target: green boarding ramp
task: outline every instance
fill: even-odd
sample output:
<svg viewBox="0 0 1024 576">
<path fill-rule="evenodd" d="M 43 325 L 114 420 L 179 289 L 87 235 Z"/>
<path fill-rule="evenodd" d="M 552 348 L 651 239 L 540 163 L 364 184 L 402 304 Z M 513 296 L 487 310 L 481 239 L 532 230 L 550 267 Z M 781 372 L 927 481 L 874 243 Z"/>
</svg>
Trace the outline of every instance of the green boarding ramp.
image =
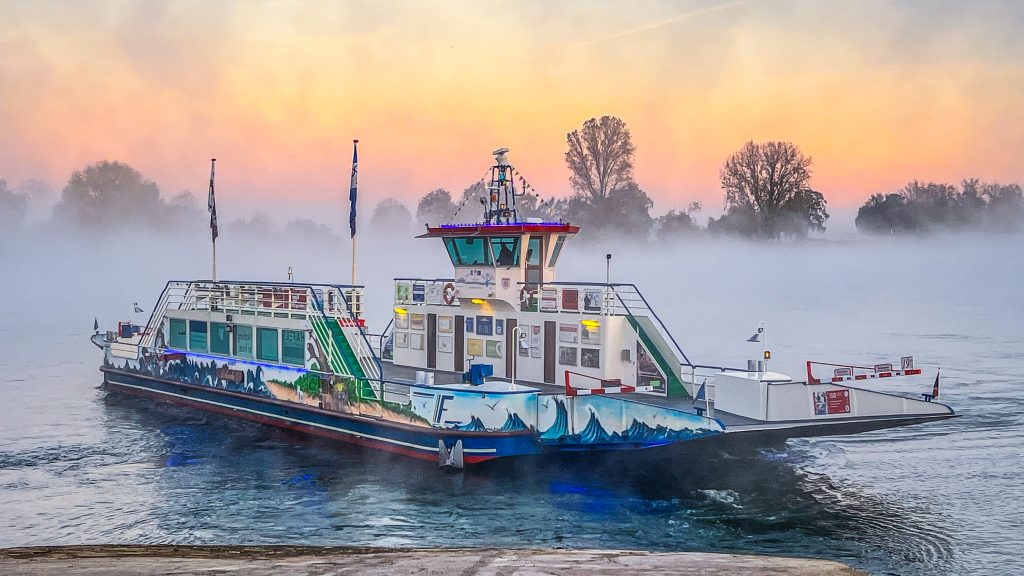
<svg viewBox="0 0 1024 576">
<path fill-rule="evenodd" d="M 692 397 L 683 384 L 680 374 L 681 366 L 680 360 L 661 334 L 650 317 L 644 316 L 635 316 L 631 314 L 626 316 L 627 320 L 666 378 L 667 392 L 667 397 L 687 399 Z"/>
<path fill-rule="evenodd" d="M 361 399 L 378 399 L 370 380 L 380 380 L 380 371 L 372 350 L 368 345 L 360 346 L 365 340 L 361 328 L 354 325 L 346 331 L 341 325 L 338 318 L 325 314 L 319 298 L 314 299 L 317 314 L 309 314 L 314 333 L 330 364 L 331 371 L 338 375 L 348 377 L 359 382 L 358 393 Z M 352 340 L 356 340 L 356 347 L 368 350 L 368 354 L 359 354 L 354 348 Z M 352 317 L 353 325 L 356 318 Z"/>
</svg>

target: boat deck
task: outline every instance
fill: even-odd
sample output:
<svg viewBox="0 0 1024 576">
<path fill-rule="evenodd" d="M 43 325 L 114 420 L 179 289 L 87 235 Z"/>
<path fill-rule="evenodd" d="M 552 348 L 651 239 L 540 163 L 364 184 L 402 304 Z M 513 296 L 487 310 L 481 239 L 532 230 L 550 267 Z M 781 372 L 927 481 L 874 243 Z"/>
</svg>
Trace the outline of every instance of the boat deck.
<svg viewBox="0 0 1024 576">
<path fill-rule="evenodd" d="M 741 435 L 745 438 L 779 439 L 802 437 L 841 435 L 876 430 L 956 417 L 955 413 L 936 415 L 894 415 L 829 419 L 825 421 L 808 419 L 779 421 L 768 421 L 749 418 L 715 408 L 713 417 L 723 423 L 729 437 Z M 667 398 L 643 393 L 619 394 L 624 400 L 698 414 L 696 407 L 701 407 L 704 402 L 696 402 L 692 399 Z M 391 381 L 413 383 L 416 379 L 417 368 L 397 366 L 385 360 L 382 364 L 384 378 Z M 441 386 L 462 384 L 462 374 L 454 372 L 431 371 L 434 375 L 434 385 Z M 565 386 L 526 381 L 517 381 L 517 385 L 539 389 L 546 394 L 561 394 L 565 392 Z M 508 382 L 503 378 L 494 380 Z"/>
<path fill-rule="evenodd" d="M 695 401 L 691 399 L 672 399 L 650 394 L 633 393 L 621 395 L 624 399 L 634 402 L 652 405 L 675 410 L 679 410 L 696 414 Z M 383 376 L 387 380 L 398 382 L 415 382 L 417 369 L 412 367 L 396 366 L 390 362 L 382 361 Z M 765 422 L 741 416 L 720 410 L 716 410 L 714 417 L 730 428 L 765 424 Z M 454 372 L 431 371 L 434 375 L 434 385 L 440 386 L 462 384 L 462 374 Z M 517 381 L 517 385 L 538 389 L 547 394 L 561 394 L 565 392 L 565 386 L 528 381 Z M 704 402 L 696 402 L 697 406 L 702 407 Z"/>
</svg>

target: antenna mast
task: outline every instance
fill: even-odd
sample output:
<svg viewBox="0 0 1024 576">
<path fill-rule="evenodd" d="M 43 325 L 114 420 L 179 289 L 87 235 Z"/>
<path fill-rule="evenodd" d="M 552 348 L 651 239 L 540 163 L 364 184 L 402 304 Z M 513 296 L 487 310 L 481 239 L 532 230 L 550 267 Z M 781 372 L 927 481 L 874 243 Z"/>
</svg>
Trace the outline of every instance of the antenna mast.
<svg viewBox="0 0 1024 576">
<path fill-rule="evenodd" d="M 510 224 L 518 221 L 518 216 L 516 208 L 516 191 L 513 177 L 514 167 L 509 164 L 507 154 L 510 149 L 504 147 L 493 151 L 496 163 L 492 166 L 490 182 L 487 188 L 487 197 L 480 199 L 485 208 L 484 217 L 485 223 L 492 224 Z"/>
</svg>

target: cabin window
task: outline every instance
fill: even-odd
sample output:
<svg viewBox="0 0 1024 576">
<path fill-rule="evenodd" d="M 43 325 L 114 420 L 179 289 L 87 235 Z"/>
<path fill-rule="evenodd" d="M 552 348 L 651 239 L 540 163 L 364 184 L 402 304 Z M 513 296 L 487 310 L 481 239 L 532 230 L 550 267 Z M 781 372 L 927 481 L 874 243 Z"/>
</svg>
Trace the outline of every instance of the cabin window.
<svg viewBox="0 0 1024 576">
<path fill-rule="evenodd" d="M 300 330 L 281 330 L 281 355 L 283 363 L 301 366 L 305 365 L 305 332 Z"/>
<path fill-rule="evenodd" d="M 257 328 L 257 360 L 278 361 L 278 330 L 271 328 L 262 328 Z"/>
<path fill-rule="evenodd" d="M 551 257 L 548 266 L 550 267 L 554 267 L 559 256 L 562 248 L 566 240 L 566 235 L 559 235 L 556 240 L 553 248 Z"/>
<path fill-rule="evenodd" d="M 526 263 L 529 266 L 540 266 L 542 259 L 542 238 L 538 237 L 531 237 L 528 244 Z"/>
<path fill-rule="evenodd" d="M 253 358 L 253 327 L 246 325 L 236 325 L 233 330 L 234 332 L 234 356 L 242 358 Z"/>
<path fill-rule="evenodd" d="M 520 237 L 494 237 L 490 239 L 491 248 L 494 258 L 495 265 L 500 266 L 519 266 L 520 252 L 519 248 L 520 242 Z"/>
<path fill-rule="evenodd" d="M 181 319 L 169 319 L 169 347 L 184 350 L 187 346 L 187 332 L 186 321 Z"/>
<path fill-rule="evenodd" d="M 543 277 L 542 271 L 543 253 L 542 247 L 544 240 L 540 237 L 531 237 L 529 241 L 526 256 L 526 283 L 529 285 L 537 285 L 542 283 Z"/>
<path fill-rule="evenodd" d="M 208 323 L 204 321 L 189 320 L 189 350 L 197 352 L 208 352 Z"/>
<path fill-rule="evenodd" d="M 210 352 L 215 354 L 230 355 L 230 338 L 227 324 L 216 322 L 210 322 Z"/>
<path fill-rule="evenodd" d="M 487 239 L 479 237 L 473 237 L 469 238 L 445 238 L 444 242 L 449 254 L 450 258 L 455 266 L 489 266 L 492 264 Z"/>
</svg>

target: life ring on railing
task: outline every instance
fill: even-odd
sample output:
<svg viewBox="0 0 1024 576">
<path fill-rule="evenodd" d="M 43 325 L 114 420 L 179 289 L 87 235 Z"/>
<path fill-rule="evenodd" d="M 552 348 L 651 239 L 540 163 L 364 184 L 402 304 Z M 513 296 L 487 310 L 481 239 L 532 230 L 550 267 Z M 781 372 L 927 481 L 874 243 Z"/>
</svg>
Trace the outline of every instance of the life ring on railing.
<svg viewBox="0 0 1024 576">
<path fill-rule="evenodd" d="M 443 300 L 446 305 L 453 305 L 456 298 L 456 289 L 453 283 L 449 282 L 444 285 L 442 295 Z"/>
</svg>

